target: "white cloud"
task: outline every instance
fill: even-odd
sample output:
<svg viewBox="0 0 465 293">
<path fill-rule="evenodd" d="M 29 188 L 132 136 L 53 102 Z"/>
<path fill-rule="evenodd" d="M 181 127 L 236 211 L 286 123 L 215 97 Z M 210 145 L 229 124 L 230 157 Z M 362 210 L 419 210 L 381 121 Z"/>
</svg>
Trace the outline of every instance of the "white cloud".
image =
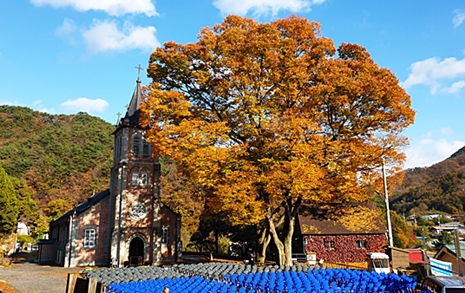
<svg viewBox="0 0 465 293">
<path fill-rule="evenodd" d="M 465 142 L 456 140 L 454 141 L 448 141 L 447 139 L 443 138 L 434 141 L 431 137 L 427 137 L 419 142 L 420 143 L 412 144 L 406 151 L 407 159 L 404 168 L 423 167 L 430 166 L 434 164 L 442 161 L 449 157 L 455 152 L 464 146 L 465 146 Z"/>
<path fill-rule="evenodd" d="M 437 57 L 433 57 L 428 59 L 412 63 L 410 67 L 411 72 L 406 80 L 402 84 L 405 88 L 409 88 L 415 85 L 422 84 L 430 86 L 432 95 L 440 91 L 451 93 L 460 90 L 463 86 L 461 80 L 449 87 L 445 87 L 444 83 L 462 76 L 465 75 L 465 59 L 458 60 L 455 58 L 446 58 L 443 60 Z"/>
<path fill-rule="evenodd" d="M 309 11 L 311 6 L 321 4 L 325 2 L 325 0 L 289 0 L 285 1 L 279 0 L 214 0 L 213 5 L 223 14 L 230 14 L 245 15 L 250 12 L 253 12 L 254 15 L 266 15 L 270 13 L 274 16 L 280 11 L 283 10 L 293 12 L 298 12 Z"/>
<path fill-rule="evenodd" d="M 50 114 L 56 114 L 56 112 L 54 108 L 47 108 L 43 105 L 41 100 L 36 100 L 33 102 L 33 106 L 32 108 L 36 111 L 42 112 Z M 28 105 L 27 107 L 29 107 Z"/>
<path fill-rule="evenodd" d="M 454 25 L 454 27 L 457 27 L 461 25 L 465 19 L 465 12 L 464 12 L 460 10 L 456 9 L 455 11 L 454 9 L 454 14 L 455 14 L 452 20 L 452 22 Z"/>
<path fill-rule="evenodd" d="M 156 47 L 161 46 L 155 35 L 156 30 L 153 26 L 145 27 L 135 26 L 129 22 L 125 22 L 121 31 L 118 28 L 114 21 L 99 21 L 95 20 L 91 28 L 83 32 L 83 35 L 88 51 L 92 53 L 111 51 L 122 51 L 136 49 L 140 49 L 146 51 L 153 51 Z"/>
<path fill-rule="evenodd" d="M 36 100 L 32 102 L 32 107 L 30 103 L 25 104 L 16 100 L 15 101 L 7 100 L 0 100 L 0 105 L 16 106 L 25 107 L 29 108 L 35 111 L 43 112 L 51 114 L 55 114 L 56 112 L 54 108 L 47 108 L 42 105 L 42 101 L 40 100 Z"/>
<path fill-rule="evenodd" d="M 15 101 L 7 100 L 0 100 L 0 105 L 17 106 L 26 106 L 22 104 L 16 100 Z"/>
<path fill-rule="evenodd" d="M 41 106 L 35 109 L 36 110 L 40 112 L 51 114 L 52 114 L 52 115 L 57 113 L 53 107 L 51 108 L 47 108 L 43 106 Z"/>
<path fill-rule="evenodd" d="M 461 80 L 462 81 L 455 82 L 449 87 L 442 89 L 442 92 L 453 94 L 454 93 L 458 93 L 461 89 L 465 87 L 465 81 Z"/>
<path fill-rule="evenodd" d="M 75 44 L 75 40 L 72 35 L 76 30 L 77 28 L 73 20 L 68 18 L 65 18 L 61 26 L 58 27 L 55 32 L 56 33 L 54 34 L 63 39 L 71 44 Z"/>
<path fill-rule="evenodd" d="M 35 100 L 33 103 L 34 106 L 40 106 L 42 103 L 42 101 L 40 100 Z"/>
<path fill-rule="evenodd" d="M 78 98 L 74 100 L 69 100 L 60 104 L 61 107 L 65 109 L 65 111 L 74 112 L 72 113 L 82 112 L 93 113 L 104 112 L 110 104 L 104 100 L 100 99 L 96 99 L 94 100 L 86 98 Z"/>
<path fill-rule="evenodd" d="M 92 10 L 103 11 L 108 14 L 114 16 L 119 16 L 127 14 L 145 14 L 148 16 L 153 16 L 157 15 L 155 7 L 151 0 L 77 0 L 30 0 L 34 5 L 39 6 L 49 5 L 53 7 L 65 7 L 70 6 L 74 9 L 82 12 Z"/>
<path fill-rule="evenodd" d="M 454 130 L 450 127 L 443 127 L 445 128 L 441 128 L 440 131 L 442 134 L 446 135 L 450 135 L 454 133 Z"/>
</svg>

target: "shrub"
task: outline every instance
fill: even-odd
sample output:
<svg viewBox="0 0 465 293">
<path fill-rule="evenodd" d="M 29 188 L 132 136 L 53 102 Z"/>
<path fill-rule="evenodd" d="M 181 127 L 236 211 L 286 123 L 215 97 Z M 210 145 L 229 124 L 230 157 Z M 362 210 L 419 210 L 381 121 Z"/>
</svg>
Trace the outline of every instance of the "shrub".
<svg viewBox="0 0 465 293">
<path fill-rule="evenodd" d="M 6 267 L 10 267 L 12 260 L 12 259 L 8 257 L 4 257 L 3 259 L 2 257 L 1 264 L 2 266 Z"/>
</svg>

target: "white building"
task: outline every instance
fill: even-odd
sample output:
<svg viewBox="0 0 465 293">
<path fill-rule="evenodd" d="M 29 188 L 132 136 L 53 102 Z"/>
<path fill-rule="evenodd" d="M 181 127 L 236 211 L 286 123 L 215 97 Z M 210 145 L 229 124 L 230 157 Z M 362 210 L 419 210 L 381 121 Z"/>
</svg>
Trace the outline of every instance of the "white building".
<svg viewBox="0 0 465 293">
<path fill-rule="evenodd" d="M 23 222 L 18 222 L 17 227 L 17 232 L 15 232 L 19 235 L 29 235 L 30 231 L 29 232 L 29 227 Z"/>
</svg>

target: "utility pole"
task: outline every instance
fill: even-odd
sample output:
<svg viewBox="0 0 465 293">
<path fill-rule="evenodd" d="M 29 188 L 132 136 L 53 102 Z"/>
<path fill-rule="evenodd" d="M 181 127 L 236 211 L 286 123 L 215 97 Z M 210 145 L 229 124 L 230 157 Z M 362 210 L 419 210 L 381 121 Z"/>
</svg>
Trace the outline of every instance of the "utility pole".
<svg viewBox="0 0 465 293">
<path fill-rule="evenodd" d="M 428 266 L 430 263 L 428 259 L 426 247 L 425 226 L 422 229 L 422 254 L 423 266 L 426 273 L 426 276 L 429 276 L 431 271 L 431 266 L 428 270 Z"/>
<path fill-rule="evenodd" d="M 385 171 L 385 166 L 384 157 L 382 160 L 382 171 L 383 179 L 384 191 L 386 210 L 386 217 L 388 229 L 388 234 L 389 246 L 392 247 L 394 246 L 393 241 L 393 237 L 391 224 L 390 215 L 389 201 L 388 196 L 388 192 L 386 176 Z"/>
<path fill-rule="evenodd" d="M 457 264 L 459 276 L 463 276 L 462 260 L 461 253 L 461 247 L 459 237 L 458 229 L 455 229 L 455 248 L 456 252 Z"/>
</svg>

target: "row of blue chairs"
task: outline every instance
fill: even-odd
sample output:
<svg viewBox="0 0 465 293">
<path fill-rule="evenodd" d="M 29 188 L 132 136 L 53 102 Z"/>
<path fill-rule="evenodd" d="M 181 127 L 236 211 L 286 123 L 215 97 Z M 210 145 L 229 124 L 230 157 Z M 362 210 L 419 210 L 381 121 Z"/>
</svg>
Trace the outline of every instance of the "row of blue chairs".
<svg viewBox="0 0 465 293">
<path fill-rule="evenodd" d="M 358 291 L 365 292 L 383 292 L 389 289 L 392 292 L 404 292 L 413 291 L 416 285 L 416 278 L 409 277 L 405 275 L 401 276 L 394 274 L 381 274 L 365 271 L 357 271 L 338 269 L 330 270 L 317 270 L 309 273 L 301 272 L 285 272 L 239 275 L 226 275 L 223 281 L 234 285 L 252 289 L 260 289 L 261 292 L 281 292 L 294 290 L 298 292 L 318 291 L 322 290 L 327 292 L 334 291 L 354 292 Z"/>
<path fill-rule="evenodd" d="M 200 276 L 162 279 L 134 282 L 111 283 L 108 287 L 108 293 L 145 293 L 162 292 L 165 287 L 169 287 L 171 293 L 179 293 L 183 292 L 196 293 L 287 293 L 307 292 L 330 293 L 410 293 L 415 291 L 416 279 L 405 275 L 401 276 L 394 274 L 381 274 L 365 271 L 338 269 L 328 269 L 303 272 L 270 272 L 256 273 L 225 275 L 222 280 L 214 280 Z"/>
<path fill-rule="evenodd" d="M 161 267 L 154 266 L 146 267 L 133 267 L 105 269 L 87 269 L 82 273 L 86 278 L 95 277 L 101 283 L 107 285 L 111 283 L 119 283 L 123 282 L 128 283 L 132 281 L 141 281 L 154 279 L 177 278 L 199 276 L 211 279 L 222 280 L 225 275 L 271 272 L 289 271 L 304 272 L 311 270 L 323 269 L 322 267 L 310 265 L 295 265 L 291 266 L 269 265 L 265 267 L 233 263 L 199 263 L 197 264 L 175 264 L 171 266 Z"/>
</svg>

